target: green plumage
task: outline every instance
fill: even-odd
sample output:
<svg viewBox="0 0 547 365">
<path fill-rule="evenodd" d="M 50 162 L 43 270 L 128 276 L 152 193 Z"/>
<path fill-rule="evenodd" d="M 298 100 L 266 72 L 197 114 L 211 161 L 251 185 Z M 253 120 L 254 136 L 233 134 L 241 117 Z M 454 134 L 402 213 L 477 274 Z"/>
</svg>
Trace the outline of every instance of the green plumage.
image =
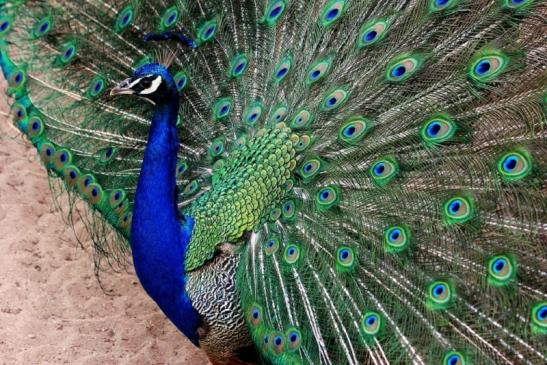
<svg viewBox="0 0 547 365">
<path fill-rule="evenodd" d="M 76 215 L 75 199 L 88 201 L 91 211 L 85 220 L 97 248 L 98 266 L 125 264 L 133 200 L 151 118 L 150 107 L 131 99 L 109 97 L 107 90 L 141 64 L 173 58 L 169 68 L 180 95 L 177 181 L 179 212 L 193 216 L 196 222 L 186 257 L 190 294 L 203 317 L 217 326 L 227 322 L 241 334 L 244 319 L 249 335 L 234 337 L 215 326 L 203 346 L 217 362 L 231 356 L 232 342 L 243 343 L 250 336 L 262 362 L 274 364 L 541 364 L 546 362 L 547 304 L 546 266 L 547 202 L 545 198 L 546 144 L 544 2 L 529 0 L 308 1 L 300 0 L 159 1 L 88 0 L 80 2 L 0 1 L 0 59 L 11 97 L 14 122 L 34 145 L 52 177 L 54 191 L 67 191 L 71 199 L 68 216 Z M 143 42 L 145 32 L 179 31 L 194 40 L 196 48 L 173 42 Z M 220 314 L 225 300 L 233 315 Z M 219 292 L 218 284 L 236 286 Z"/>
<path fill-rule="evenodd" d="M 246 144 L 233 150 L 225 161 L 217 159 L 217 163 L 224 162 L 221 168 L 213 172 L 211 191 L 205 193 L 197 199 L 185 213 L 193 217 L 195 221 L 193 236 L 187 254 L 186 269 L 190 271 L 200 267 L 214 256 L 217 246 L 225 242 L 237 242 L 245 232 L 252 231 L 260 222 L 264 222 L 268 213 L 278 204 L 286 193 L 285 184 L 295 166 L 295 152 L 290 139 L 290 129 L 281 125 L 272 129 L 262 129 L 257 131 L 255 136 Z M 226 151 L 210 154 L 215 158 L 221 158 Z M 223 149 L 222 144 L 214 143 L 212 148 L 218 150 Z"/>
</svg>

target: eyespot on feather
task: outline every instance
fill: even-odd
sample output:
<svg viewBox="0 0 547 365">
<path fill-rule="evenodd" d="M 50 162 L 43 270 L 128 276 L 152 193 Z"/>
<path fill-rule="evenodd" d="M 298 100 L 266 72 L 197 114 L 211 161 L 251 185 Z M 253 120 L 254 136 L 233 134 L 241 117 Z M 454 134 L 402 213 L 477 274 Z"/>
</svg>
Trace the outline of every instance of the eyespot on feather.
<svg viewBox="0 0 547 365">
<path fill-rule="evenodd" d="M 91 205 L 97 206 L 102 202 L 105 196 L 104 192 L 102 188 L 99 184 L 95 183 L 92 183 L 87 186 L 84 193 L 84 196 Z"/>
<path fill-rule="evenodd" d="M 264 250 L 266 254 L 267 255 L 271 255 L 275 253 L 278 249 L 280 245 L 280 241 L 278 237 L 274 236 L 270 236 L 264 243 Z"/>
<path fill-rule="evenodd" d="M 292 328 L 287 329 L 286 333 L 285 333 L 287 341 L 287 346 L 288 350 L 292 352 L 300 349 L 302 342 L 302 334 L 298 328 L 294 327 L 290 327 Z"/>
<path fill-rule="evenodd" d="M 470 79 L 478 83 L 487 83 L 495 80 L 506 70 L 510 62 L 509 57 L 499 50 L 493 49 L 484 49 L 486 50 L 479 51 L 471 60 L 468 67 L 468 75 Z"/>
<path fill-rule="evenodd" d="M 264 312 L 262 306 L 259 305 L 255 303 L 251 305 L 247 311 L 247 318 L 248 322 L 253 326 L 256 327 L 262 324 Z"/>
<path fill-rule="evenodd" d="M 46 16 L 41 19 L 37 21 L 34 25 L 32 32 L 32 34 L 35 39 L 38 38 L 45 36 L 51 31 L 52 27 L 52 17 L 50 16 Z"/>
<path fill-rule="evenodd" d="M 53 165 L 54 169 L 58 172 L 61 172 L 64 167 L 72 162 L 72 154 L 68 149 L 64 148 L 59 148 L 61 149 L 57 149 L 54 155 L 53 160 Z"/>
<path fill-rule="evenodd" d="M 342 144 L 351 145 L 355 145 L 359 143 L 366 135 L 372 127 L 372 122 L 366 118 L 359 116 L 355 116 L 348 119 L 343 123 L 338 132 L 338 139 Z"/>
<path fill-rule="evenodd" d="M 284 349 L 285 349 L 286 341 L 284 334 L 279 332 L 272 332 L 270 336 L 270 349 L 275 355 L 279 355 L 283 353 Z"/>
<path fill-rule="evenodd" d="M 325 78 L 329 73 L 332 67 L 333 57 L 329 56 L 328 57 L 324 57 L 316 61 L 310 65 L 307 72 L 306 83 L 309 86 Z"/>
<path fill-rule="evenodd" d="M 422 67 L 425 60 L 425 56 L 420 54 L 410 54 L 406 53 L 398 56 L 392 59 L 388 64 L 386 71 L 385 77 L 388 82 L 396 83 L 403 82 L 409 79 L 415 75 Z"/>
<path fill-rule="evenodd" d="M 55 147 L 52 143 L 48 142 L 44 141 L 46 142 L 41 142 L 38 146 L 38 150 L 42 161 L 46 166 L 53 162 L 55 151 Z"/>
<path fill-rule="evenodd" d="M 387 228 L 384 232 L 384 247 L 387 253 L 399 253 L 407 249 L 410 243 L 410 232 L 405 226 L 401 225 L 395 225 Z"/>
<path fill-rule="evenodd" d="M 372 311 L 368 311 L 364 313 L 360 322 L 360 331 L 363 338 L 365 339 L 376 336 L 380 331 L 383 325 L 383 320 L 379 313 Z"/>
<path fill-rule="evenodd" d="M 273 80 L 275 83 L 279 83 L 284 80 L 289 73 L 291 69 L 293 61 L 291 56 L 284 56 L 286 57 L 282 58 L 276 67 L 272 76 Z"/>
<path fill-rule="evenodd" d="M 319 17 L 319 24 L 325 27 L 331 26 L 342 16 L 346 9 L 349 1 L 343 0 L 331 0 L 324 6 Z"/>
<path fill-rule="evenodd" d="M 301 135 L 300 136 L 299 141 L 294 145 L 295 151 L 298 152 L 302 152 L 306 150 L 312 143 L 313 142 L 313 138 L 309 135 L 305 134 Z"/>
<path fill-rule="evenodd" d="M 317 158 L 312 158 L 303 162 L 298 172 L 302 179 L 304 183 L 308 183 L 314 179 L 317 175 L 323 171 L 325 163 L 321 159 Z"/>
<path fill-rule="evenodd" d="M 272 26 L 276 24 L 284 13 L 286 9 L 286 2 L 283 0 L 270 0 L 265 12 L 263 19 L 262 17 L 262 22 L 269 26 Z"/>
<path fill-rule="evenodd" d="M 285 262 L 288 264 L 294 264 L 298 262 L 300 260 L 301 256 L 301 249 L 298 245 L 290 243 L 285 248 L 283 257 Z"/>
<path fill-rule="evenodd" d="M 212 19 L 203 23 L 198 29 L 197 34 L 197 39 L 199 44 L 200 44 L 211 41 L 215 36 L 218 29 L 218 22 L 216 19 Z"/>
<path fill-rule="evenodd" d="M 474 218 L 475 214 L 475 208 L 474 201 L 471 197 L 463 196 L 457 196 L 446 200 L 443 206 L 443 211 L 444 221 L 446 225 L 459 224 L 464 223 Z"/>
<path fill-rule="evenodd" d="M 182 192 L 183 196 L 188 197 L 194 195 L 200 188 L 200 186 L 197 180 L 194 180 L 185 186 L 185 187 Z"/>
<path fill-rule="evenodd" d="M 177 178 L 179 178 L 184 175 L 187 171 L 189 166 L 187 162 L 183 161 L 182 161 L 178 163 L 177 166 L 176 170 Z"/>
<path fill-rule="evenodd" d="M 233 78 L 239 78 L 243 76 L 247 70 L 249 61 L 247 56 L 244 54 L 241 54 L 237 55 L 231 60 L 229 70 L 229 76 Z"/>
<path fill-rule="evenodd" d="M 503 180 L 508 183 L 519 181 L 527 177 L 530 173 L 532 169 L 532 160 L 530 154 L 524 150 L 513 150 L 502 155 L 497 162 L 497 169 Z"/>
<path fill-rule="evenodd" d="M 454 289 L 451 283 L 443 280 L 433 282 L 428 285 L 426 293 L 426 306 L 431 310 L 436 310 L 445 309 L 449 307 L 453 304 L 454 296 Z"/>
<path fill-rule="evenodd" d="M 247 125 L 252 126 L 256 125 L 256 124 L 260 119 L 263 112 L 263 106 L 261 102 L 257 101 L 255 101 L 248 106 L 244 114 L 244 120 Z"/>
<path fill-rule="evenodd" d="M 0 36 L 2 36 L 10 32 L 12 28 L 13 24 L 13 20 L 10 16 L 6 15 L 2 15 L 1 17 L 0 15 Z"/>
<path fill-rule="evenodd" d="M 540 335 L 547 335 L 547 301 L 542 301 L 534 304 L 530 312 L 530 323 L 531 329 L 533 334 Z"/>
<path fill-rule="evenodd" d="M 467 362 L 465 357 L 461 352 L 455 351 L 449 351 L 444 355 L 443 360 L 443 365 L 467 365 Z"/>
<path fill-rule="evenodd" d="M 330 111 L 335 110 L 343 106 L 347 101 L 350 95 L 348 91 L 344 88 L 337 88 L 326 94 L 321 105 L 321 111 Z"/>
<path fill-rule="evenodd" d="M 274 207 L 270 212 L 269 217 L 270 221 L 276 221 L 281 217 L 282 213 L 282 212 L 281 208 L 277 207 Z"/>
<path fill-rule="evenodd" d="M 98 159 L 101 164 L 107 164 L 112 161 L 113 161 L 118 151 L 116 147 L 111 146 L 98 150 L 97 155 Z"/>
<path fill-rule="evenodd" d="M 325 212 L 329 210 L 338 204 L 340 200 L 341 196 L 341 190 L 336 186 L 327 186 L 317 191 L 315 201 L 316 208 L 321 212 Z"/>
<path fill-rule="evenodd" d="M 159 27 L 161 32 L 162 31 L 163 31 L 174 27 L 178 21 L 179 15 L 180 14 L 178 8 L 175 6 L 169 7 L 171 8 L 166 9 L 161 18 Z"/>
<path fill-rule="evenodd" d="M 29 137 L 31 140 L 39 137 L 43 135 L 45 128 L 44 122 L 43 121 L 41 117 L 37 115 L 34 115 L 29 118 L 27 123 L 26 126 L 26 132 Z"/>
<path fill-rule="evenodd" d="M 374 45 L 378 43 L 384 39 L 388 32 L 389 27 L 390 23 L 385 17 L 384 19 L 372 20 L 364 23 L 361 28 L 358 35 L 357 42 L 357 48 L 360 49 Z"/>
<path fill-rule="evenodd" d="M 109 197 L 109 207 L 115 210 L 120 208 L 120 204 L 126 199 L 127 195 L 125 191 L 121 189 L 115 189 L 110 192 Z"/>
<path fill-rule="evenodd" d="M 120 228 L 121 229 L 129 231 L 130 227 L 131 229 L 132 219 L 132 213 L 130 212 L 126 212 L 119 218 L 118 223 L 118 224 Z"/>
<path fill-rule="evenodd" d="M 515 278 L 517 269 L 516 260 L 513 256 L 509 255 L 497 255 L 490 258 L 487 263 L 487 284 L 494 286 L 505 286 L 511 283 Z"/>
<path fill-rule="evenodd" d="M 393 158 L 388 156 L 380 159 L 373 163 L 369 169 L 369 172 L 375 184 L 381 187 L 386 185 L 394 179 L 397 175 L 399 171 L 399 167 L 397 162 Z"/>
<path fill-rule="evenodd" d="M 12 106 L 11 111 L 13 115 L 13 120 L 16 122 L 21 121 L 27 118 L 28 117 L 27 110 L 24 104 L 19 102 L 17 102 Z"/>
<path fill-rule="evenodd" d="M 420 131 L 420 136 L 424 144 L 428 147 L 433 147 L 440 144 L 450 140 L 454 135 L 457 129 L 457 125 L 452 119 L 451 117 L 445 114 L 439 114 L 429 119 L 424 122 Z"/>
<path fill-rule="evenodd" d="M 287 201 L 283 202 L 281 210 L 282 210 L 282 220 L 285 222 L 293 222 L 296 220 L 297 216 L 297 205 L 294 200 L 285 200 Z"/>
<path fill-rule="evenodd" d="M 14 68 L 10 73 L 8 80 L 9 90 L 7 91 L 11 94 L 19 93 L 24 90 L 27 80 L 27 75 L 24 69 L 18 68 Z"/>
<path fill-rule="evenodd" d="M 524 10 L 530 7 L 534 2 L 534 0 L 503 0 L 503 7 L 512 11 L 523 10 Z"/>
<path fill-rule="evenodd" d="M 214 120 L 219 121 L 228 118 L 232 110 L 232 102 L 231 98 L 226 97 L 220 99 L 215 103 L 214 108 Z"/>
<path fill-rule="evenodd" d="M 104 78 L 99 75 L 97 76 L 91 80 L 89 87 L 88 86 L 87 96 L 92 99 L 97 97 L 104 92 L 106 83 Z"/>
<path fill-rule="evenodd" d="M 208 150 L 209 154 L 212 158 L 215 158 L 221 156 L 225 151 L 225 143 L 223 138 L 218 138 L 212 142 Z"/>
<path fill-rule="evenodd" d="M 115 32 L 120 33 L 131 25 L 134 19 L 135 14 L 134 9 L 133 7 L 129 5 L 122 9 L 118 14 L 115 24 Z"/>
<path fill-rule="evenodd" d="M 275 124 L 283 122 L 287 116 L 288 110 L 287 106 L 285 104 L 281 104 L 277 106 L 276 107 L 271 116 L 269 120 L 270 124 Z"/>
<path fill-rule="evenodd" d="M 77 186 L 81 173 L 79 169 L 75 166 L 69 164 L 64 167 L 62 171 L 63 177 L 65 182 L 69 188 L 74 188 Z"/>
<path fill-rule="evenodd" d="M 305 109 L 301 109 L 294 115 L 291 121 L 290 126 L 291 128 L 296 130 L 301 129 L 305 129 L 309 127 L 313 122 L 314 120 L 314 116 L 309 110 Z"/>
<path fill-rule="evenodd" d="M 336 251 L 336 268 L 338 272 L 349 272 L 353 270 L 356 266 L 357 263 L 356 254 L 352 247 L 346 246 L 339 246 Z"/>
<path fill-rule="evenodd" d="M 430 0 L 429 3 L 429 9 L 430 13 L 437 13 L 450 10 L 453 9 L 459 4 L 460 0 Z"/>
<path fill-rule="evenodd" d="M 290 178 L 283 184 L 283 187 L 284 191 L 288 192 L 292 190 L 294 186 L 294 180 Z"/>
<path fill-rule="evenodd" d="M 73 62 L 77 55 L 77 47 L 75 41 L 71 41 L 66 43 L 60 48 L 59 53 L 54 62 L 54 66 L 58 66 L 60 67 L 65 66 Z"/>
<path fill-rule="evenodd" d="M 89 174 L 80 175 L 77 185 L 78 189 L 78 192 L 83 195 L 84 195 L 86 191 L 88 186 L 96 181 L 94 176 L 93 175 L 88 173 Z"/>
</svg>

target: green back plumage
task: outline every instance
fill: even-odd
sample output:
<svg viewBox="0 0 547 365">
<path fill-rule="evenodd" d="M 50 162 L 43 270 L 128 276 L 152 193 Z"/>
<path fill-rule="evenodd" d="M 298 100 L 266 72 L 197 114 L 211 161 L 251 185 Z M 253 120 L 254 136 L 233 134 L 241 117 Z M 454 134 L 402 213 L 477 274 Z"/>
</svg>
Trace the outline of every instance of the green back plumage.
<svg viewBox="0 0 547 365">
<path fill-rule="evenodd" d="M 2 8 L 0 23 L 2 65 L 13 100 L 14 121 L 36 146 L 51 175 L 58 175 L 72 198 L 83 197 L 93 209 L 88 223 L 100 255 L 112 263 L 123 259 L 131 220 L 131 209 L 150 118 L 150 109 L 131 100 L 109 97 L 107 89 L 138 66 L 171 51 L 176 55 L 170 67 L 181 96 L 178 181 L 180 210 L 195 216 L 197 224 L 187 257 L 191 269 L 200 267 L 224 241 L 240 245 L 241 260 L 237 277 L 243 311 L 253 340 L 265 360 L 275 364 L 415 363 L 426 364 L 545 363 L 547 326 L 545 158 L 545 39 L 542 30 L 545 4 L 533 0 L 306 1 L 294 0 L 236 1 L 93 1 L 67 2 L 8 1 Z M 197 42 L 197 49 L 170 43 L 143 43 L 144 32 L 180 30 Z"/>
</svg>

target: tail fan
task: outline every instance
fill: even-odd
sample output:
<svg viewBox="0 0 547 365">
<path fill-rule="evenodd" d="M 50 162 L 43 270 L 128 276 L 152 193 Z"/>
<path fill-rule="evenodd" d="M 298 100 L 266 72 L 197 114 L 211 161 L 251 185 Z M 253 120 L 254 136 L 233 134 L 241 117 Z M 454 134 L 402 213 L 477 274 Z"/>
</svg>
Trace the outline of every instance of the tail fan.
<svg viewBox="0 0 547 365">
<path fill-rule="evenodd" d="M 127 251 L 132 202 L 150 121 L 150 107 L 108 96 L 111 83 L 127 76 L 135 67 L 162 57 L 166 50 L 176 55 L 170 67 L 181 95 L 179 164 L 180 208 L 185 213 L 214 184 L 222 167 L 239 148 L 280 123 L 292 130 L 297 164 L 281 200 L 269 209 L 246 238 L 238 274 L 242 305 L 254 341 L 265 361 L 276 364 L 442 363 L 446 365 L 500 363 L 545 364 L 547 326 L 545 158 L 545 38 L 542 30 L 546 5 L 532 0 L 304 1 L 300 0 L 234 1 L 85 1 L 79 2 L 6 1 L 0 18 L 1 52 L 0 63 L 15 102 L 12 107 L 15 123 L 33 142 L 50 174 L 61 178 L 71 197 L 86 199 L 94 213 L 88 225 L 101 256 L 115 262 Z M 118 237 L 117 244 L 106 238 L 113 233 Z"/>
</svg>

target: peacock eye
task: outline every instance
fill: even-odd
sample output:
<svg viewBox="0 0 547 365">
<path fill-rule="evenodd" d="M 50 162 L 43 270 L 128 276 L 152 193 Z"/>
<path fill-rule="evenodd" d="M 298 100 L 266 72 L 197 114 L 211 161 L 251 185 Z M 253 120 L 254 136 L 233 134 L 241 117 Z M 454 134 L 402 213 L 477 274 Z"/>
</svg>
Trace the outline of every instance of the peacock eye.
<svg viewBox="0 0 547 365">
<path fill-rule="evenodd" d="M 7 16 L 2 16 L 0 19 L 0 34 L 4 34 L 8 32 L 11 28 L 12 26 L 12 22 L 11 18 L 5 17 Z"/>
<path fill-rule="evenodd" d="M 474 201 L 470 197 L 462 196 L 457 196 L 450 199 L 444 203 L 444 211 L 443 211 L 445 223 L 450 225 L 458 223 L 462 223 L 466 222 L 470 220 L 474 217 L 475 211 Z"/>
<path fill-rule="evenodd" d="M 275 253 L 278 250 L 279 246 L 279 240 L 277 237 L 273 236 L 272 235 L 264 244 L 264 250 L 267 255 L 271 255 Z"/>
<path fill-rule="evenodd" d="M 426 300 L 426 306 L 430 309 L 435 310 L 444 309 L 448 307 L 452 304 L 454 297 L 454 289 L 452 285 L 447 281 L 439 280 L 441 281 L 434 281 L 428 286 Z"/>
<path fill-rule="evenodd" d="M 389 226 L 384 233 L 384 247 L 388 253 L 398 253 L 404 251 L 408 246 L 410 241 L 409 238 L 409 233 L 407 229 L 403 226 Z"/>
<path fill-rule="evenodd" d="M 297 329 L 295 328 L 291 328 L 286 332 L 287 344 L 289 351 L 295 351 L 299 349 L 302 342 L 302 336 L 301 332 Z"/>
<path fill-rule="evenodd" d="M 284 259 L 286 263 L 290 264 L 294 264 L 298 262 L 300 258 L 301 254 L 301 250 L 300 247 L 295 244 L 289 244 L 288 246 L 287 244 L 284 254 Z"/>
<path fill-rule="evenodd" d="M 141 86 L 144 86 L 142 87 L 147 88 L 151 86 L 152 84 L 152 80 L 148 79 L 143 79 L 141 82 Z"/>
<path fill-rule="evenodd" d="M 437 12 L 450 9 L 457 5 L 458 1 L 454 0 L 433 0 L 430 2 L 429 9 L 430 7 L 430 12 Z"/>
<path fill-rule="evenodd" d="M 376 336 L 379 332 L 382 326 L 382 317 L 377 313 L 373 311 L 367 311 L 363 316 L 361 320 L 360 329 L 361 335 L 366 338 L 369 337 Z"/>
<path fill-rule="evenodd" d="M 338 271 L 343 272 L 348 272 L 354 268 L 357 262 L 356 257 L 354 250 L 350 247 L 345 246 L 337 247 L 336 256 L 336 267 Z"/>
<path fill-rule="evenodd" d="M 465 358 L 461 353 L 454 351 L 450 351 L 444 356 L 443 365 L 464 365 L 467 363 Z"/>
<path fill-rule="evenodd" d="M 248 318 L 249 322 L 254 326 L 257 326 L 261 324 L 263 317 L 263 310 L 261 306 L 257 304 L 253 304 L 248 310 Z"/>
</svg>

